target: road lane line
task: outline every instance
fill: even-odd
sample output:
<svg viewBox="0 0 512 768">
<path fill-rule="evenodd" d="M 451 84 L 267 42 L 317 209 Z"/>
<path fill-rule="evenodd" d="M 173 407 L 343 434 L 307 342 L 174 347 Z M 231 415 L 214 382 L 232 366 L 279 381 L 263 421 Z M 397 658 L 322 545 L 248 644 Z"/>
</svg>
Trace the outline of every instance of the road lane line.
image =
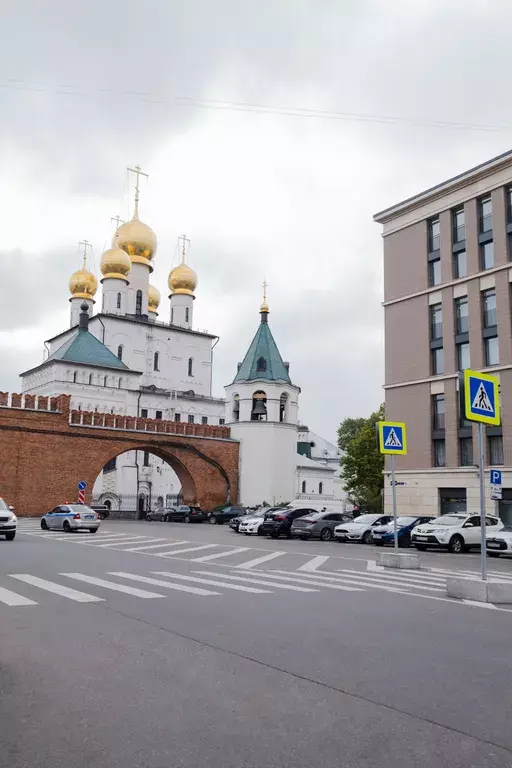
<svg viewBox="0 0 512 768">
<path fill-rule="evenodd" d="M 201 563 L 206 562 L 231 555 L 237 554 L 248 551 L 250 549 L 247 547 L 239 547 L 228 551 L 205 556 L 197 558 L 190 559 L 190 562 L 197 563 Z"/>
<path fill-rule="evenodd" d="M 264 579 L 240 576 L 236 576 L 216 573 L 218 572 L 202 571 L 193 571 L 193 573 L 217 577 L 225 579 L 263 585 L 287 590 L 303 592 L 317 592 L 320 590 L 286 584 L 280 584 Z"/>
<path fill-rule="evenodd" d="M 76 542 L 82 544 L 85 546 L 91 546 L 101 548 L 106 548 L 130 543 L 136 544 L 140 544 L 147 539 L 144 537 L 134 537 L 133 539 L 127 540 L 127 539 L 120 541 L 113 541 L 106 543 L 86 542 Z"/>
<path fill-rule="evenodd" d="M 86 593 L 28 574 L 9 574 L 10 577 L 46 591 L 57 594 L 77 602 L 103 602 L 104 599 Z"/>
<path fill-rule="evenodd" d="M 265 562 L 269 561 L 288 553 L 284 551 L 277 551 L 245 562 L 240 564 L 234 567 L 241 568 L 250 568 L 255 567 Z"/>
<path fill-rule="evenodd" d="M 155 549 L 163 547 L 168 546 L 173 543 L 172 540 L 160 540 L 166 542 L 162 544 L 154 544 L 147 546 L 140 546 L 126 549 L 125 551 L 130 552 L 134 552 L 143 551 L 147 549 Z M 178 542 L 181 543 L 190 543 L 188 542 Z"/>
<path fill-rule="evenodd" d="M 311 584 L 315 586 L 320 586 L 350 592 L 358 592 L 366 590 L 353 586 L 346 586 L 339 584 L 334 584 L 318 580 L 314 581 L 308 578 L 303 574 L 301 574 L 299 578 L 289 576 L 277 575 L 283 573 L 291 573 L 286 571 L 271 571 L 268 573 L 272 573 L 273 578 L 280 580 L 293 582 L 304 585 Z M 248 571 L 246 575 L 252 575 L 254 571 Z"/>
<path fill-rule="evenodd" d="M 316 556 L 297 569 L 300 571 L 312 572 L 316 571 L 319 566 L 326 562 L 329 558 L 329 556 Z"/>
<path fill-rule="evenodd" d="M 9 606 L 17 606 L 34 605 L 38 603 L 2 587 L 0 587 L 0 602 L 1 602 Z"/>
<path fill-rule="evenodd" d="M 239 591 L 247 592 L 257 594 L 271 594 L 271 591 L 239 585 L 226 583 L 222 581 L 203 579 L 203 578 L 188 576 L 165 571 L 152 572 L 158 575 L 182 580 L 208 584 L 214 586 L 218 586 Z M 223 578 L 222 574 L 219 578 Z"/>
<path fill-rule="evenodd" d="M 374 580 L 368 575 L 345 575 L 341 576 L 337 574 L 330 575 L 326 571 L 321 574 L 311 574 L 312 578 L 325 579 L 331 582 L 350 584 L 356 584 L 362 586 L 368 586 L 386 589 L 401 590 L 406 588 L 417 589 L 424 591 L 446 593 L 446 589 L 415 584 L 399 580 L 383 581 Z M 305 573 L 300 576 L 309 580 L 311 575 Z"/>
<path fill-rule="evenodd" d="M 109 572 L 109 575 L 113 575 L 119 577 L 163 587 L 174 590 L 186 592 L 202 596 L 211 596 L 220 595 L 221 593 L 187 585 L 175 584 L 169 581 L 164 581 L 160 579 L 155 579 L 150 577 L 140 576 L 123 572 Z"/>
<path fill-rule="evenodd" d="M 207 544 L 200 546 L 188 547 L 184 549 L 172 549 L 167 552 L 161 553 L 157 553 L 157 556 L 163 557 L 169 555 L 169 556 L 176 555 L 181 555 L 182 553 L 198 551 L 208 549 L 215 548 L 221 545 L 215 544 Z"/>
<path fill-rule="evenodd" d="M 79 573 L 61 573 L 60 575 L 96 586 L 111 590 L 120 592 L 143 598 L 162 598 L 165 596 L 160 594 L 130 587 L 95 577 Z"/>
</svg>

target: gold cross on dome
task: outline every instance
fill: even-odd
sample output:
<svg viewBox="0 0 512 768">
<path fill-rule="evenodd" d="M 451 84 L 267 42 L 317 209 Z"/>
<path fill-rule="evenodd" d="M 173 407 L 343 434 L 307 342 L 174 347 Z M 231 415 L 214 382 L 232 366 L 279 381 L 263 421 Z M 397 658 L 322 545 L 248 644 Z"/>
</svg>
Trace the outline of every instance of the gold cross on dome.
<svg viewBox="0 0 512 768">
<path fill-rule="evenodd" d="M 116 217 L 111 217 L 111 222 L 114 221 L 116 222 L 116 234 L 122 222 L 123 224 L 124 222 L 118 214 Z"/>
<path fill-rule="evenodd" d="M 79 242 L 79 246 L 83 246 L 83 268 L 87 267 L 86 266 L 87 256 L 87 250 L 89 247 L 92 251 L 92 244 L 91 244 L 86 240 Z"/>
<path fill-rule="evenodd" d="M 148 178 L 149 174 L 142 172 L 141 168 L 138 164 L 133 168 L 127 167 L 128 172 L 132 172 L 136 175 L 135 192 L 135 199 L 138 203 L 139 195 L 139 182 L 140 176 L 144 176 L 144 177 Z"/>
<path fill-rule="evenodd" d="M 266 280 L 266 278 L 263 282 L 263 301 L 266 302 L 267 296 L 267 290 L 268 284 Z"/>
<path fill-rule="evenodd" d="M 187 251 L 187 245 L 189 248 L 190 244 L 190 239 L 184 234 L 178 237 L 178 239 L 181 245 L 181 263 L 184 264 Z"/>
</svg>

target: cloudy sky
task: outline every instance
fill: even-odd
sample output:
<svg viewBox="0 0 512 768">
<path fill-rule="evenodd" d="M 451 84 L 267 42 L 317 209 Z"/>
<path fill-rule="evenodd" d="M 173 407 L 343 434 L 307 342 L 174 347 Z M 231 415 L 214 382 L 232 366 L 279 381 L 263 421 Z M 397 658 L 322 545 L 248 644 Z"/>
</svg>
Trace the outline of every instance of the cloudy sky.
<svg viewBox="0 0 512 768">
<path fill-rule="evenodd" d="M 92 267 L 97 271 L 101 253 L 112 233 L 111 217 L 131 213 L 125 166 L 138 163 L 151 175 L 141 194 L 141 217 L 155 229 L 159 242 L 154 279 L 163 296 L 160 319 L 168 319 L 167 274 L 174 264 L 177 235 L 185 231 L 192 241 L 190 260 L 199 276 L 195 314 L 195 326 L 220 335 L 213 378 L 217 395 L 231 379 L 257 327 L 262 281 L 268 279 L 271 327 L 284 358 L 290 361 L 293 381 L 301 387 L 301 420 L 330 439 L 343 417 L 366 415 L 382 401 L 383 358 L 381 238 L 371 216 L 380 209 L 505 150 L 512 145 L 510 93 L 512 5 L 509 0 L 237 0 L 93 0 L 0 0 L 0 256 L 2 264 L 0 314 L 1 389 L 18 390 L 17 374 L 41 361 L 44 340 L 67 326 L 69 312 L 67 280 L 78 264 L 77 242 L 85 238 L 94 244 Z"/>
</svg>

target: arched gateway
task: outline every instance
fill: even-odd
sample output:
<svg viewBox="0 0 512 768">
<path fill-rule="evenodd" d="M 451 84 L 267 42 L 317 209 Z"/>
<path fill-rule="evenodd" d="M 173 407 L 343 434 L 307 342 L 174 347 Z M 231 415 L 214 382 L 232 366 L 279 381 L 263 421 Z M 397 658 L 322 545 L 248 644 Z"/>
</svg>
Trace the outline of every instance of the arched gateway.
<svg viewBox="0 0 512 768">
<path fill-rule="evenodd" d="M 77 499 L 77 484 L 81 479 L 87 482 L 86 498 L 88 502 L 96 478 L 106 463 L 115 456 L 130 450 L 149 450 L 170 464 L 180 479 L 185 503 L 197 503 L 207 510 L 228 501 L 236 502 L 238 495 L 238 468 L 239 442 L 230 439 L 230 428 L 70 410 L 71 396 L 48 397 L 0 393 L 0 495 L 13 505 L 18 515 L 41 515 L 58 504 Z"/>
</svg>

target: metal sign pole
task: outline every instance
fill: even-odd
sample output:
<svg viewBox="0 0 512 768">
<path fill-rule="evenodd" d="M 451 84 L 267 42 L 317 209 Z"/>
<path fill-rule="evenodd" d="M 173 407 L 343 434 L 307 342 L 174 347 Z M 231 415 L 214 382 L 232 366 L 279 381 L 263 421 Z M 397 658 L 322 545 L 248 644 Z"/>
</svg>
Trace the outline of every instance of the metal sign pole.
<svg viewBox="0 0 512 768">
<path fill-rule="evenodd" d="M 484 449 L 483 422 L 478 422 L 478 442 L 479 464 L 480 503 L 481 537 L 481 576 L 483 581 L 487 581 L 486 552 L 486 527 L 485 504 L 485 488 L 484 465 L 485 458 Z"/>
<path fill-rule="evenodd" d="M 391 453 L 391 459 L 392 495 L 393 513 L 394 535 L 394 548 L 397 552 L 398 548 L 397 518 L 396 491 L 395 468 L 395 455 Z"/>
</svg>

